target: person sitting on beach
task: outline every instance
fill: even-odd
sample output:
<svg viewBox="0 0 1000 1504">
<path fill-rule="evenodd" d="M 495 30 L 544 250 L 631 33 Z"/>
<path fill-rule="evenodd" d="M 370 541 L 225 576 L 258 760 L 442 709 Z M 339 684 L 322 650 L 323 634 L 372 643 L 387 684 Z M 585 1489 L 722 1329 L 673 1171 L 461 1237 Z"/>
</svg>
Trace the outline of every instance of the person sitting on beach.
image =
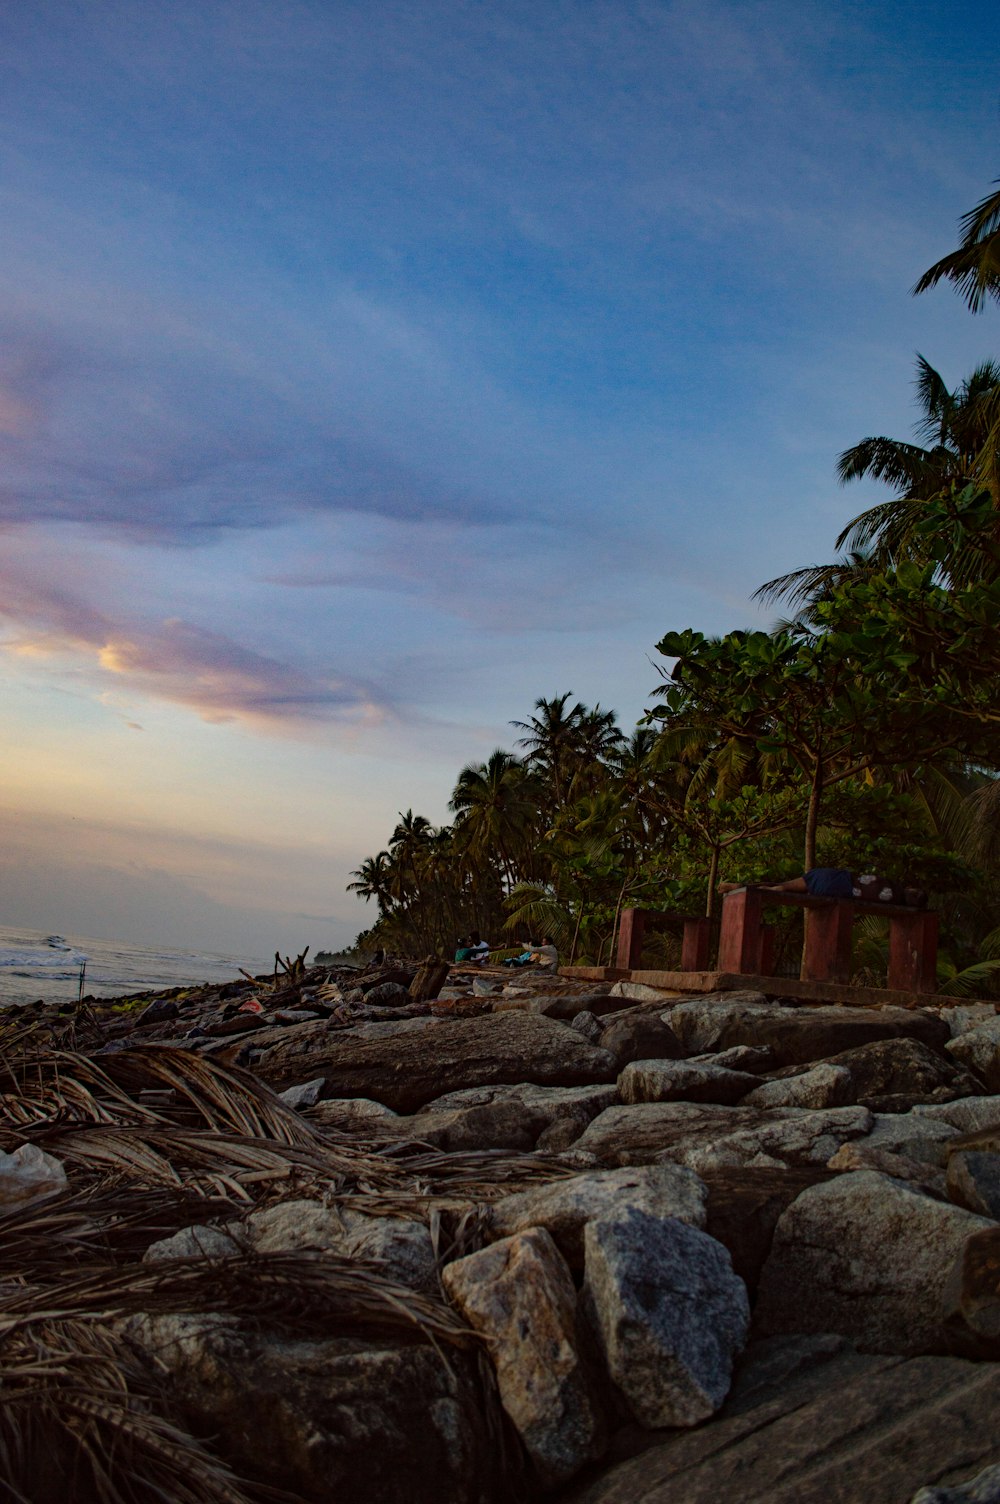
<svg viewBox="0 0 1000 1504">
<path fill-rule="evenodd" d="M 470 960 L 480 963 L 484 963 L 488 959 L 490 950 L 489 944 L 480 938 L 479 932 L 474 930 L 470 933 L 469 942 Z"/>
<path fill-rule="evenodd" d="M 801 876 L 780 882 L 766 881 L 753 885 L 767 888 L 772 891 L 808 893 L 812 897 L 853 899 L 871 903 L 877 902 L 919 908 L 927 907 L 927 892 L 915 886 L 902 884 L 871 874 L 856 875 L 847 869 L 833 868 L 813 868 Z M 747 885 L 731 882 L 719 884 L 719 891 L 725 893 Z"/>
<path fill-rule="evenodd" d="M 548 970 L 554 972 L 558 971 L 558 950 L 548 935 L 543 935 L 541 943 L 537 945 L 531 944 L 531 958 L 535 963 Z"/>
<path fill-rule="evenodd" d="M 468 938 L 460 937 L 458 941 L 454 959 L 455 963 L 459 963 L 468 962 L 472 957 L 472 952 Z"/>
</svg>

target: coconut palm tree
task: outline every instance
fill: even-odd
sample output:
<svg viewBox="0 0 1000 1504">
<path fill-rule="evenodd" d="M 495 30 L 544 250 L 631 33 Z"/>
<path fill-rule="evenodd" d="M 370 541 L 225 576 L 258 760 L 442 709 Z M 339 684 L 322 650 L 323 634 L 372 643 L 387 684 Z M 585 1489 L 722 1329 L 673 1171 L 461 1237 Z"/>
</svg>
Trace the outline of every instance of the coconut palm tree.
<svg viewBox="0 0 1000 1504">
<path fill-rule="evenodd" d="M 960 219 L 961 239 L 959 247 L 938 261 L 923 274 L 912 290 L 916 295 L 936 286 L 941 280 L 951 281 L 974 313 L 981 310 L 988 296 L 1000 301 L 1000 190 L 989 194 Z"/>
<path fill-rule="evenodd" d="M 456 831 L 474 857 L 481 861 L 496 857 L 509 887 L 516 881 L 516 858 L 524 850 L 528 834 L 537 817 L 540 788 L 537 781 L 514 755 L 498 747 L 484 764 L 468 765 L 461 770 L 449 806 L 457 814 Z"/>
</svg>

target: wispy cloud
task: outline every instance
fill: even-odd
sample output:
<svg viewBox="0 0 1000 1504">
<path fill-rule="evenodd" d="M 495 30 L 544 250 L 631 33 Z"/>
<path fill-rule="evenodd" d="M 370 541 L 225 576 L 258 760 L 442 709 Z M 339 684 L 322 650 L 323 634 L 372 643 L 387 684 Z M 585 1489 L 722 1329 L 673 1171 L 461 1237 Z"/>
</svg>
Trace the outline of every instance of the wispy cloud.
<svg viewBox="0 0 1000 1504">
<path fill-rule="evenodd" d="M 178 618 L 150 622 L 133 615 L 113 618 L 65 589 L 27 579 L 20 570 L 9 574 L 0 566 L 0 616 L 10 624 L 11 634 L 0 643 L 1 650 L 19 657 L 62 664 L 70 673 L 83 674 L 98 686 L 112 684 L 136 696 L 164 700 L 187 707 L 208 721 L 244 720 L 275 729 L 283 725 L 340 721 L 374 724 L 394 712 L 389 697 L 373 683 L 349 674 L 332 673 L 316 676 L 217 632 Z"/>
</svg>

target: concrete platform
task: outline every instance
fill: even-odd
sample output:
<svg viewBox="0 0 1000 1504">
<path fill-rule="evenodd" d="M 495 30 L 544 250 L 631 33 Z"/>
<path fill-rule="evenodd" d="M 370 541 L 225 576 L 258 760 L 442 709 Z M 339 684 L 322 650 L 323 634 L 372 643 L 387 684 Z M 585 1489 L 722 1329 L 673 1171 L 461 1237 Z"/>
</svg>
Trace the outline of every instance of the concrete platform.
<svg viewBox="0 0 1000 1504">
<path fill-rule="evenodd" d="M 840 983 L 805 981 L 794 978 L 715 971 L 682 972 L 640 969 L 627 970 L 613 967 L 560 967 L 559 976 L 587 983 L 631 981 L 681 996 L 730 991 L 757 991 L 774 998 L 785 998 L 806 1003 L 823 1003 L 874 1008 L 884 1006 L 911 1008 L 967 1006 L 971 1003 L 992 1002 L 996 1010 L 995 1000 L 859 987 Z"/>
</svg>

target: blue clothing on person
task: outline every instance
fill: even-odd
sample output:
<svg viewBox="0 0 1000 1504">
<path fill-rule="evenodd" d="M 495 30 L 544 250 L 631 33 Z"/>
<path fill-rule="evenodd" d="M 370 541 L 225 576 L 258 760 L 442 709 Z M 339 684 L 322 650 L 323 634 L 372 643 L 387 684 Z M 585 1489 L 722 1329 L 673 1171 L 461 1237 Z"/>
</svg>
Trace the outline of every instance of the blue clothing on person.
<svg viewBox="0 0 1000 1504">
<path fill-rule="evenodd" d="M 806 889 L 811 896 L 841 899 L 850 899 L 853 895 L 854 882 L 853 875 L 849 870 L 832 868 L 814 868 L 805 873 Z"/>
</svg>

